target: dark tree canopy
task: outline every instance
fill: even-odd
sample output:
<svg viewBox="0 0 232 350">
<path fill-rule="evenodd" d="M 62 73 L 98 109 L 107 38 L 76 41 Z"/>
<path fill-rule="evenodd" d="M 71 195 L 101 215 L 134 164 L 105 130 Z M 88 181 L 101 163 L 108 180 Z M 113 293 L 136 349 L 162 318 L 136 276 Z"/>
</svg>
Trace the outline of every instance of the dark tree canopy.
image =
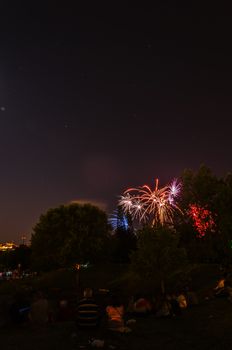
<svg viewBox="0 0 232 350">
<path fill-rule="evenodd" d="M 138 237 L 137 250 L 131 254 L 131 268 L 140 278 L 143 282 L 149 281 L 154 283 L 158 281 L 163 288 L 165 282 L 170 274 L 171 273 L 178 269 L 186 263 L 186 254 L 184 249 L 179 247 L 179 238 L 176 233 L 167 227 L 160 226 L 158 227 L 146 227 L 138 233 Z"/>
<path fill-rule="evenodd" d="M 184 213 L 183 219 L 176 228 L 181 235 L 182 242 L 187 249 L 191 257 L 196 260 L 200 260 L 206 262 L 210 261 L 219 262 L 225 259 L 231 259 L 232 225 L 232 176 L 229 174 L 223 178 L 216 177 L 207 166 L 202 165 L 197 172 L 190 170 L 185 170 L 182 175 L 183 189 L 181 197 L 181 206 Z M 214 229 L 206 233 L 203 238 L 197 238 L 197 233 L 188 214 L 188 209 L 191 204 L 193 204 L 210 211 L 215 224 Z"/>
<path fill-rule="evenodd" d="M 56 208 L 49 209 L 47 213 L 42 215 L 33 230 L 31 243 L 32 253 L 32 260 L 36 268 L 45 269 L 49 269 L 58 267 L 71 265 L 75 263 L 93 262 L 104 259 L 104 252 L 105 244 L 108 238 L 109 227 L 106 213 L 97 207 L 90 204 L 71 204 L 65 206 L 63 205 Z"/>
<path fill-rule="evenodd" d="M 186 207 L 191 203 L 196 203 L 202 205 L 206 205 L 212 208 L 214 198 L 218 192 L 220 186 L 220 182 L 218 178 L 214 176 L 210 169 L 204 165 L 202 165 L 197 172 L 187 169 L 183 173 L 182 178 L 183 186 L 183 190 L 181 196 L 182 205 Z"/>
<path fill-rule="evenodd" d="M 116 218 L 117 222 L 116 226 L 112 232 L 110 243 L 111 258 L 110 258 L 113 262 L 124 263 L 128 263 L 130 260 L 129 256 L 132 251 L 136 249 L 137 238 L 134 232 L 131 215 L 128 213 L 126 214 L 123 212 L 121 207 L 118 207 L 116 212 L 117 214 Z"/>
<path fill-rule="evenodd" d="M 130 253 L 136 249 L 137 240 L 137 238 L 135 235 L 132 230 L 128 229 L 127 230 L 121 227 L 117 229 L 116 229 L 114 233 L 111 238 L 111 259 L 113 262 L 124 263 L 128 263 L 130 260 Z"/>
</svg>

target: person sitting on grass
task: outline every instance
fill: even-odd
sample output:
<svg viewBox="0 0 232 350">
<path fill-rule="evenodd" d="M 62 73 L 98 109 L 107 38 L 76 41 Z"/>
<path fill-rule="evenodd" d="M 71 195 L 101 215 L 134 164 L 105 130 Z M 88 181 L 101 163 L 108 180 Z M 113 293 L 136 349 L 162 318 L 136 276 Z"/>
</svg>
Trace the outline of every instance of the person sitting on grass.
<svg viewBox="0 0 232 350">
<path fill-rule="evenodd" d="M 161 298 L 157 311 L 155 315 L 157 317 L 162 318 L 171 317 L 172 315 L 171 305 L 166 295 L 163 295 Z"/>
<path fill-rule="evenodd" d="M 59 300 L 58 309 L 58 318 L 57 316 L 58 321 L 64 322 L 65 321 L 69 321 L 71 318 L 71 312 L 68 300 L 65 298 L 61 298 L 63 299 Z"/>
<path fill-rule="evenodd" d="M 32 324 L 39 325 L 44 325 L 48 323 L 49 319 L 49 304 L 47 299 L 41 291 L 39 291 L 35 293 L 33 300 L 31 304 L 29 315 L 29 319 Z"/>
<path fill-rule="evenodd" d="M 228 299 L 231 303 L 232 301 L 232 284 L 230 280 L 227 280 L 225 284 L 225 288 L 227 293 Z"/>
<path fill-rule="evenodd" d="M 84 291 L 84 295 L 83 299 L 80 300 L 77 306 L 76 321 L 78 328 L 85 328 L 83 329 L 92 328 L 96 328 L 99 324 L 100 320 L 100 316 L 99 307 L 93 297 L 93 290 L 90 288 L 86 288 Z"/>
<path fill-rule="evenodd" d="M 194 306 L 199 304 L 199 302 L 196 292 L 194 292 L 192 288 L 188 286 L 185 289 L 185 293 L 187 301 L 187 304 L 190 306 Z"/>
<path fill-rule="evenodd" d="M 186 309 L 188 305 L 187 302 L 186 297 L 184 291 L 182 291 L 182 293 L 181 291 L 179 295 L 178 293 L 177 300 L 181 309 Z"/>
<path fill-rule="evenodd" d="M 128 314 L 130 314 L 132 316 L 146 316 L 150 314 L 152 309 L 151 302 L 150 304 L 149 300 L 144 297 L 141 296 L 143 295 L 138 294 L 134 300 L 133 296 L 129 302 L 128 309 Z"/>
<path fill-rule="evenodd" d="M 177 296 L 173 293 L 171 293 L 171 294 L 167 296 L 167 299 L 170 305 L 171 316 L 180 316 L 182 314 L 180 306 L 177 300 Z"/>
<path fill-rule="evenodd" d="M 106 312 L 108 319 L 108 329 L 113 331 L 122 332 L 120 333 L 128 332 L 131 330 L 127 327 L 125 327 L 124 320 L 124 307 L 123 305 L 116 296 L 112 296 L 111 300 L 109 304 L 106 308 Z"/>
<path fill-rule="evenodd" d="M 227 296 L 227 292 L 225 286 L 225 285 L 227 281 L 227 274 L 224 274 L 223 276 L 218 282 L 215 288 L 214 289 L 214 295 L 217 297 L 223 297 Z"/>
</svg>

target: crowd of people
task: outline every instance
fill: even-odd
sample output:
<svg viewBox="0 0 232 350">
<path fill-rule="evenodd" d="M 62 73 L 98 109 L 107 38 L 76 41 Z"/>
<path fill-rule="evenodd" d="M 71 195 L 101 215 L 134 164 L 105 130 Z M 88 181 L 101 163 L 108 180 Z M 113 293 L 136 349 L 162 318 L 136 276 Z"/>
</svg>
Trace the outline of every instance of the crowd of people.
<svg viewBox="0 0 232 350">
<path fill-rule="evenodd" d="M 32 294 L 30 298 L 25 298 L 24 296 L 16 294 L 14 298 L 7 302 L 0 299 L 0 327 L 8 323 L 18 324 L 29 324 L 39 326 L 45 325 L 49 323 L 70 321 L 75 322 L 77 329 L 93 329 L 103 325 L 107 330 L 122 333 L 126 333 L 131 331 L 130 325 L 138 318 L 143 317 L 172 318 L 181 316 L 184 310 L 199 303 L 197 295 L 191 288 L 186 287 L 175 293 L 163 294 L 154 298 L 141 294 L 134 295 L 126 300 L 121 301 L 118 294 L 108 292 L 104 294 L 104 298 L 99 299 L 99 293 L 94 293 L 92 288 L 85 288 L 83 291 L 83 296 L 70 302 L 70 299 L 64 295 L 60 295 L 56 302 L 52 301 L 41 291 L 37 291 Z M 214 297 L 226 297 L 232 302 L 232 285 L 228 276 L 224 275 L 218 282 L 213 291 Z"/>
<path fill-rule="evenodd" d="M 5 300 L 0 298 L 0 326 L 11 323 L 16 324 L 22 324 L 29 323 L 33 325 L 44 325 L 48 323 L 56 322 L 75 321 L 78 328 L 94 328 L 104 323 L 108 330 L 123 332 L 131 331 L 126 323 L 138 317 L 146 317 L 150 315 L 157 317 L 172 317 L 181 315 L 181 310 L 185 308 L 192 303 L 194 298 L 190 298 L 191 293 L 186 290 L 184 293 L 164 295 L 159 298 L 153 299 L 140 294 L 133 296 L 122 302 L 117 294 L 105 293 L 104 297 L 99 299 L 99 293 L 93 293 L 93 289 L 89 288 L 85 288 L 83 292 L 83 297 L 74 300 L 69 298 L 64 295 L 60 295 L 56 300 L 49 298 L 41 291 L 35 291 L 29 296 L 21 293 L 17 293 L 13 296 Z"/>
</svg>

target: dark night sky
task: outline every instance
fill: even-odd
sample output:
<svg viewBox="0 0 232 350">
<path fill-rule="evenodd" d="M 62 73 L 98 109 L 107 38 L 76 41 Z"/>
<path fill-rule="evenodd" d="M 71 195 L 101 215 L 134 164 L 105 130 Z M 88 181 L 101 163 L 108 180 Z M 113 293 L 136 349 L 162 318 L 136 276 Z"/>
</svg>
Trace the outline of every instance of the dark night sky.
<svg viewBox="0 0 232 350">
<path fill-rule="evenodd" d="M 0 180 L 0 241 L 11 240 L 18 242 L 22 234 L 26 234 L 29 240 L 32 227 L 47 209 L 73 200 L 84 199 L 104 203 L 110 211 L 116 205 L 117 197 L 126 187 L 151 183 L 156 176 L 163 184 L 180 175 L 185 168 L 197 169 L 203 163 L 210 167 L 216 175 L 222 175 L 232 170 L 231 143 L 232 80 L 231 55 L 231 16 L 228 8 L 202 8 L 192 7 L 188 1 L 184 8 L 174 2 L 156 1 L 156 7 L 145 5 L 131 7 L 125 1 L 121 7 L 117 2 L 107 2 L 112 6 L 93 7 L 89 1 L 84 9 L 68 5 L 58 6 L 49 2 L 43 8 L 40 2 L 33 1 L 30 8 L 8 1 L 0 4 Z"/>
</svg>

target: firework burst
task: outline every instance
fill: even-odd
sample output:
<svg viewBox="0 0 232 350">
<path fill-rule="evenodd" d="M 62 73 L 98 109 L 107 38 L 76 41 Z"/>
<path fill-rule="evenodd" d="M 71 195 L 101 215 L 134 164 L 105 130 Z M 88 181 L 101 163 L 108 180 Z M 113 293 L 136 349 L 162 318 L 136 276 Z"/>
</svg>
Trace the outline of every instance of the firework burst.
<svg viewBox="0 0 232 350">
<path fill-rule="evenodd" d="M 126 215 L 124 213 L 120 214 L 118 210 L 115 210 L 113 214 L 109 217 L 108 221 L 112 227 L 114 231 L 119 228 L 121 228 L 125 230 L 128 230 L 129 226 L 128 220 Z"/>
<path fill-rule="evenodd" d="M 121 197 L 119 201 L 119 205 L 125 213 L 130 213 L 133 219 L 137 219 L 140 222 L 148 223 L 149 222 L 154 226 L 160 224 L 162 225 L 167 224 L 171 224 L 173 221 L 173 217 L 176 210 L 181 211 L 175 202 L 175 201 L 179 194 L 180 194 L 181 186 L 175 179 L 171 184 L 161 188 L 158 188 L 159 182 L 156 178 L 154 191 L 147 184 L 141 187 L 135 188 L 131 188 L 127 189 Z"/>
<path fill-rule="evenodd" d="M 204 207 L 202 207 L 196 204 L 190 204 L 188 212 L 190 216 L 193 221 L 193 225 L 195 228 L 197 232 L 197 236 L 200 238 L 204 237 L 207 233 L 216 231 L 215 230 L 215 222 L 213 218 L 213 215 L 211 211 Z"/>
</svg>

